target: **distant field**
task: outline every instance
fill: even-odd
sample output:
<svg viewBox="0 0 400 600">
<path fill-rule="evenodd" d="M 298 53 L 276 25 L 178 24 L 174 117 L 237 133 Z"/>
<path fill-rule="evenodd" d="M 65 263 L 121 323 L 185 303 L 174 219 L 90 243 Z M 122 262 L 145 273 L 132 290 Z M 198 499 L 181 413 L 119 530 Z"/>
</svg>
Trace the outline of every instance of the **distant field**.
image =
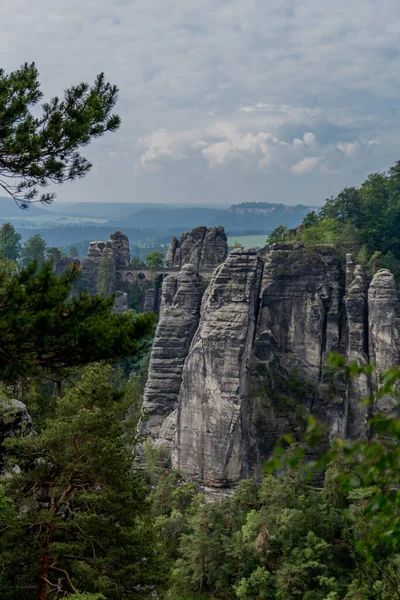
<svg viewBox="0 0 400 600">
<path fill-rule="evenodd" d="M 261 248 L 265 246 L 266 238 L 268 237 L 268 233 L 263 235 L 243 236 L 230 236 L 228 239 L 228 245 L 232 247 L 236 241 L 244 247 L 251 248 Z"/>
</svg>

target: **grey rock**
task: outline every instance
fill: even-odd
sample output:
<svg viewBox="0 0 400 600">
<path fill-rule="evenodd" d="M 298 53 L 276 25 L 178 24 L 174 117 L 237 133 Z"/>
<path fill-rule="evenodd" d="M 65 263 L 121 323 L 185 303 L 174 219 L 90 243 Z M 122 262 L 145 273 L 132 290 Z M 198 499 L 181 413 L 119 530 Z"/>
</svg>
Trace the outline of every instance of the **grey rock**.
<svg viewBox="0 0 400 600">
<path fill-rule="evenodd" d="M 212 487 L 227 487 L 249 474 L 248 455 L 248 440 L 250 428 L 249 399 L 246 373 L 251 354 L 255 329 L 259 287 L 262 273 L 262 262 L 255 251 L 234 250 L 223 263 L 215 270 L 202 302 L 200 322 L 186 359 L 178 405 L 172 462 L 186 477 Z"/>
<path fill-rule="evenodd" d="M 128 294 L 125 292 L 116 290 L 113 311 L 115 313 L 120 314 L 127 311 L 129 309 L 128 300 Z"/>
<path fill-rule="evenodd" d="M 256 476 L 280 435 L 288 432 L 301 436 L 302 422 L 309 413 L 330 425 L 330 437 L 341 436 L 357 437 L 366 435 L 368 409 L 360 402 L 377 387 L 377 377 L 364 376 L 347 380 L 339 373 L 332 374 L 325 364 L 329 353 L 340 353 L 362 365 L 373 361 L 378 372 L 400 362 L 400 329 L 398 296 L 393 275 L 387 270 L 378 271 L 371 282 L 363 269 L 348 254 L 344 271 L 336 251 L 330 246 L 307 248 L 301 242 L 286 240 L 260 252 L 236 249 L 226 258 L 224 235 L 217 229 L 198 228 L 172 241 L 168 254 L 168 268 L 182 269 L 164 280 L 159 324 L 152 354 L 144 405 L 147 420 L 142 426 L 142 431 L 148 431 L 155 444 L 165 447 L 173 463 L 188 479 L 196 481 L 209 490 L 230 488 L 242 477 Z M 393 408 L 392 398 L 383 398 L 378 408 L 385 410 Z M 213 252 L 217 261 L 224 261 L 209 275 L 213 268 Z M 182 266 L 182 261 L 191 259 L 196 267 Z"/>
<path fill-rule="evenodd" d="M 110 235 L 110 246 L 113 252 L 115 260 L 116 268 L 117 270 L 122 268 L 122 269 L 130 266 L 130 251 L 129 240 L 127 236 L 120 231 L 117 231 Z"/>
<path fill-rule="evenodd" d="M 265 332 L 269 332 L 279 348 L 282 367 L 288 370 L 295 368 L 316 384 L 320 381 L 324 362 L 328 353 L 338 351 L 339 343 L 339 310 L 342 275 L 339 259 L 335 252 L 322 248 L 311 251 L 302 248 L 294 249 L 292 243 L 273 244 L 272 249 L 266 257 L 260 298 L 260 309 L 257 325 L 256 354 L 258 349 L 258 338 Z"/>
<path fill-rule="evenodd" d="M 32 420 L 28 412 L 25 404 L 16 399 L 9 400 L 0 400 L 0 473 L 3 468 L 3 463 L 5 452 L 4 441 L 9 438 L 13 438 L 23 436 L 30 435 L 34 432 L 32 426 Z"/>
<path fill-rule="evenodd" d="M 400 349 L 399 304 L 396 286 L 393 274 L 388 269 L 382 269 L 375 274 L 370 285 L 368 293 L 369 337 L 369 354 L 370 362 L 375 365 L 376 370 L 372 375 L 372 385 L 374 392 L 378 387 L 378 374 L 384 370 L 399 365 Z M 386 411 L 392 410 L 395 404 L 394 400 L 388 397 L 380 399 L 378 409 Z"/>
<path fill-rule="evenodd" d="M 212 270 L 226 258 L 228 250 L 227 242 L 227 238 L 223 227 L 217 227 L 209 228 L 201 226 L 183 234 L 179 241 L 175 238 L 172 239 L 167 254 L 166 262 L 167 268 L 179 268 L 188 263 L 193 265 L 200 270 Z"/>
<path fill-rule="evenodd" d="M 184 362 L 187 356 L 192 339 L 198 324 L 201 301 L 204 289 L 204 284 L 195 267 L 191 265 L 185 265 L 178 274 L 169 275 L 163 282 L 160 318 L 157 327 L 150 362 L 148 378 L 144 394 L 143 410 L 147 420 L 142 423 L 141 432 L 147 431 L 153 439 L 157 438 L 164 419 L 176 408 L 179 393 L 182 381 L 182 373 Z"/>
</svg>

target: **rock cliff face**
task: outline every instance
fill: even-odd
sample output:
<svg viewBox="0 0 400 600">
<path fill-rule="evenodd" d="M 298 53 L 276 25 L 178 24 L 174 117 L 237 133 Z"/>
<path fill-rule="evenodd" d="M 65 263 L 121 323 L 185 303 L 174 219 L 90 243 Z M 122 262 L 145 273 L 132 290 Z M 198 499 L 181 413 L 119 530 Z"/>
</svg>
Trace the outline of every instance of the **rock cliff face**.
<svg viewBox="0 0 400 600">
<path fill-rule="evenodd" d="M 160 434 L 160 429 L 166 419 L 176 408 L 182 381 L 182 373 L 184 362 L 188 354 L 191 342 L 198 325 L 201 301 L 204 289 L 204 284 L 197 271 L 193 265 L 185 265 L 178 274 L 170 275 L 164 280 L 162 296 L 160 317 L 153 346 L 149 369 L 149 374 L 144 396 L 144 408 L 148 418 L 142 427 L 156 440 Z M 162 436 L 163 441 L 170 442 L 170 434 L 166 431 Z M 168 431 L 169 421 L 164 426 L 164 430 Z"/>
<path fill-rule="evenodd" d="M 32 421 L 30 416 L 27 411 L 25 404 L 18 400 L 14 399 L 8 401 L 0 400 L 0 473 L 2 473 L 4 467 L 3 462 L 5 451 L 4 442 L 6 439 L 29 435 L 32 435 L 34 432 L 32 428 Z"/>
<path fill-rule="evenodd" d="M 256 323 L 259 289 L 262 271 L 262 262 L 255 251 L 235 250 L 215 271 L 202 303 L 200 322 L 190 348 L 185 364 L 176 418 L 176 430 L 172 463 L 188 477 L 214 487 L 228 486 L 249 474 L 247 457 L 249 444 L 250 422 L 248 379 L 246 375 L 253 345 Z"/>
<path fill-rule="evenodd" d="M 223 227 L 215 227 L 211 228 L 203 227 L 198 227 L 189 232 L 183 233 L 179 241 L 175 238 L 173 238 L 169 247 L 166 259 L 167 268 L 180 268 L 186 264 L 191 264 L 200 270 L 206 270 L 213 269 L 222 262 L 224 261 L 227 255 L 227 238 L 225 233 Z"/>
<path fill-rule="evenodd" d="M 329 423 L 332 435 L 355 436 L 365 435 L 368 415 L 360 401 L 377 386 L 374 378 L 365 377 L 348 382 L 332 374 L 325 366 L 329 352 L 340 352 L 352 360 L 375 363 L 378 371 L 399 363 L 400 345 L 399 305 L 394 278 L 388 270 L 377 271 L 371 282 L 363 269 L 347 256 L 345 268 L 331 247 L 306 248 L 299 242 L 275 244 L 266 251 L 235 250 L 226 259 L 219 243 L 225 236 L 219 231 L 199 228 L 171 243 L 168 257 L 169 265 L 179 267 L 190 259 L 195 265 L 169 277 L 164 281 L 160 319 L 153 351 L 144 405 L 148 418 L 144 423 L 156 444 L 164 446 L 173 464 L 187 477 L 212 488 L 230 487 L 241 478 L 257 474 L 280 435 L 289 431 L 295 435 L 301 435 L 301 424 L 309 413 Z M 214 246 L 221 264 L 216 267 L 205 292 L 196 269 L 214 264 L 210 252 Z M 390 407 L 390 399 L 382 399 L 382 408 Z"/>
</svg>

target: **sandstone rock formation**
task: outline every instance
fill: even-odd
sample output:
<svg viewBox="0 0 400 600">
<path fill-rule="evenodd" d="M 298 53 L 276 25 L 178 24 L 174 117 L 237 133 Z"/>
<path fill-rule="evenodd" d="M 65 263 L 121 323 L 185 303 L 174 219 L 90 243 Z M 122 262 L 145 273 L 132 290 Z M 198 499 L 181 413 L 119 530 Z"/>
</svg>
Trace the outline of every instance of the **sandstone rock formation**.
<svg viewBox="0 0 400 600">
<path fill-rule="evenodd" d="M 3 469 L 3 461 L 5 452 L 4 443 L 6 439 L 33 434 L 31 418 L 27 411 L 25 404 L 18 400 L 13 399 L 11 400 L 0 400 L 0 474 Z"/>
<path fill-rule="evenodd" d="M 146 426 L 156 444 L 165 447 L 174 465 L 188 478 L 214 488 L 229 487 L 243 477 L 258 473 L 280 435 L 289 431 L 296 436 L 301 435 L 301 424 L 309 413 L 330 424 L 332 436 L 358 436 L 366 434 L 367 408 L 360 403 L 377 386 L 377 380 L 366 376 L 352 380 L 332 373 L 325 363 L 330 352 L 340 353 L 362 364 L 374 362 L 378 371 L 400 362 L 399 304 L 394 278 L 388 270 L 377 271 L 371 282 L 362 267 L 355 265 L 351 256 L 347 256 L 345 269 L 333 248 L 326 246 L 307 248 L 300 243 L 290 241 L 273 245 L 262 252 L 240 250 L 232 252 L 214 271 L 199 308 L 202 291 L 196 271 L 184 269 L 165 280 L 159 326 L 152 355 L 144 408 L 149 417 Z M 198 228 L 192 232 L 172 241 L 168 255 L 169 267 L 179 268 L 189 258 L 199 268 L 212 265 L 211 248 L 215 247 L 219 260 L 223 255 L 221 240 L 225 237 L 217 231 Z M 383 399 L 380 408 L 390 409 L 390 399 Z"/>
<path fill-rule="evenodd" d="M 251 354 L 256 323 L 258 296 L 262 270 L 262 263 L 255 251 L 239 249 L 232 252 L 224 263 L 216 269 L 202 303 L 200 322 L 187 357 L 179 398 L 173 457 L 173 463 L 185 476 L 213 487 L 228 486 L 242 478 L 248 476 L 247 446 L 250 432 L 249 411 L 249 399 L 246 373 Z"/>
<path fill-rule="evenodd" d="M 115 299 L 114 303 L 113 312 L 119 314 L 125 312 L 129 309 L 128 300 L 128 296 L 126 292 L 118 291 L 115 294 Z"/>
<path fill-rule="evenodd" d="M 169 247 L 166 260 L 167 268 L 180 268 L 184 265 L 190 263 L 200 270 L 206 270 L 213 269 L 222 262 L 224 261 L 227 255 L 227 238 L 225 233 L 223 227 L 217 227 L 209 228 L 202 226 L 194 229 L 190 232 L 183 233 L 179 241 L 175 238 L 173 238 Z"/>
<path fill-rule="evenodd" d="M 129 240 L 127 236 L 120 231 L 117 231 L 110 235 L 110 246 L 113 252 L 114 256 L 116 269 L 126 268 L 130 266 L 130 251 Z"/>
<path fill-rule="evenodd" d="M 161 305 L 161 312 L 154 341 L 149 369 L 149 374 L 145 391 L 143 409 L 147 416 L 147 421 L 143 423 L 143 428 L 147 430 L 154 439 L 158 437 L 161 426 L 168 415 L 172 413 L 176 407 L 182 380 L 182 373 L 184 362 L 187 356 L 192 339 L 198 324 L 201 301 L 204 289 L 204 283 L 193 265 L 185 265 L 178 274 L 169 275 L 164 281 Z"/>
</svg>

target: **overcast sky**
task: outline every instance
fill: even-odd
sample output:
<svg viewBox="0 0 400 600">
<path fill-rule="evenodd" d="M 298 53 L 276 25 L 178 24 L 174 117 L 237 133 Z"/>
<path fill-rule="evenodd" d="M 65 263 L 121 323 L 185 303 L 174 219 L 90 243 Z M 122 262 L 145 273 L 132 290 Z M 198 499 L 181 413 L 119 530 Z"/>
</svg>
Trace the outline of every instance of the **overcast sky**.
<svg viewBox="0 0 400 600">
<path fill-rule="evenodd" d="M 2 0 L 0 28 L 1 66 L 8 71 L 18 67 L 22 62 L 34 60 L 38 67 L 45 96 L 60 94 L 63 89 L 82 80 L 92 81 L 97 73 L 104 70 L 109 81 L 120 86 L 120 98 L 117 109 L 122 118 L 121 130 L 93 143 L 85 153 L 95 165 L 86 179 L 57 188 L 59 200 L 80 201 L 189 202 L 193 204 L 253 201 L 318 204 L 347 185 L 358 185 L 368 173 L 385 170 L 400 158 L 400 60 L 400 2 L 392 0 L 155 0 Z"/>
</svg>

